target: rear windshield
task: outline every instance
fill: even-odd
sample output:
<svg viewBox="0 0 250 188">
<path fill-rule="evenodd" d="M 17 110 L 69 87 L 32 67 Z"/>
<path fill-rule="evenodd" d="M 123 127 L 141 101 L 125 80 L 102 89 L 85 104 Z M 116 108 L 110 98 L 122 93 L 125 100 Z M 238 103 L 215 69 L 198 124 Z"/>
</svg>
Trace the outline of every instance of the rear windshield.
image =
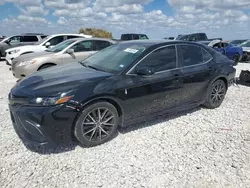
<svg viewBox="0 0 250 188">
<path fill-rule="evenodd" d="M 124 34 L 121 36 L 121 40 L 132 40 L 132 35 L 130 34 Z"/>
</svg>

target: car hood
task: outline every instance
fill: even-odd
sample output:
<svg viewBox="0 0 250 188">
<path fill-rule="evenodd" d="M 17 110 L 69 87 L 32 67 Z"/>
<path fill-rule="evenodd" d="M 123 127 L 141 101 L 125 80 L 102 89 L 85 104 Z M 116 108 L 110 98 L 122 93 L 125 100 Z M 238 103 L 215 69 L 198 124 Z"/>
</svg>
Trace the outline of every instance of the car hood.
<svg viewBox="0 0 250 188">
<path fill-rule="evenodd" d="M 16 85 L 11 91 L 12 94 L 21 97 L 27 97 L 34 96 L 32 97 L 56 96 L 61 93 L 76 89 L 82 86 L 90 84 L 96 84 L 102 80 L 113 75 L 110 73 L 97 71 L 93 69 L 87 68 L 79 63 L 72 63 L 68 64 L 54 67 L 40 71 L 29 76 L 16 84 Z"/>
<path fill-rule="evenodd" d="M 12 64 L 15 64 L 20 62 L 27 61 L 38 58 L 45 56 L 48 56 L 52 54 L 56 54 L 52 52 L 42 51 L 44 52 L 37 52 L 25 54 L 18 57 L 13 60 Z"/>
<path fill-rule="evenodd" d="M 7 52 L 15 50 L 33 50 L 35 48 L 40 47 L 37 45 L 27 45 L 23 46 L 11 48 L 5 51 Z"/>
</svg>

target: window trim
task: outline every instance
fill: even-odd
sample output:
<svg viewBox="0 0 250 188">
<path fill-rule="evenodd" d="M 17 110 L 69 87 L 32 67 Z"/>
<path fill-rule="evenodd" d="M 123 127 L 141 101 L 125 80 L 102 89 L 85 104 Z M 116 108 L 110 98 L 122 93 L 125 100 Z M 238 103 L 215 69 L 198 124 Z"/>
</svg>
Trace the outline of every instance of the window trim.
<svg viewBox="0 0 250 188">
<path fill-rule="evenodd" d="M 212 60 L 214 59 L 212 54 L 209 52 L 204 48 L 198 45 L 193 44 L 189 44 L 185 43 L 183 44 L 175 44 L 165 45 L 157 48 L 150 52 L 146 55 L 134 65 L 129 69 L 125 75 L 136 76 L 137 76 L 137 74 L 133 74 L 131 73 L 136 66 L 148 56 L 155 51 L 162 48 L 171 46 L 175 46 L 176 52 L 176 68 L 162 71 L 156 72 L 154 73 L 157 74 L 163 73 L 175 70 L 181 70 L 181 69 L 193 67 L 207 64 L 208 63 Z M 190 45 L 197 46 L 204 50 L 211 55 L 211 58 L 209 60 L 205 62 L 200 64 L 192 65 L 187 66 L 179 67 L 179 55 L 177 47 L 179 45 Z"/>
<path fill-rule="evenodd" d="M 195 46 L 199 46 L 197 47 L 201 48 L 201 51 L 203 49 L 204 50 L 211 55 L 211 57 L 208 61 L 198 64 L 192 65 L 180 67 L 178 68 L 181 69 L 192 67 L 203 65 L 204 65 L 210 62 L 213 58 L 212 54 L 209 52 L 204 48 L 198 45 L 192 44 L 178 44 L 175 46 L 182 45 L 187 45 L 191 46 L 189 45 Z M 202 53 L 202 57 L 203 59 L 203 55 Z"/>
<path fill-rule="evenodd" d="M 177 70 L 178 68 L 178 57 L 177 48 L 176 44 L 168 44 L 170 45 L 165 45 L 157 48 L 153 50 L 146 55 L 134 65 L 132 65 L 134 66 L 130 68 L 125 75 L 132 75 L 134 76 L 138 74 L 135 74 L 131 73 L 138 64 L 140 63 L 146 58 L 154 52 L 160 49 L 165 48 L 170 46 L 174 46 L 175 47 L 176 55 L 176 68 L 162 71 L 155 72 L 155 74 L 158 74 L 163 73 L 168 71 Z"/>
</svg>

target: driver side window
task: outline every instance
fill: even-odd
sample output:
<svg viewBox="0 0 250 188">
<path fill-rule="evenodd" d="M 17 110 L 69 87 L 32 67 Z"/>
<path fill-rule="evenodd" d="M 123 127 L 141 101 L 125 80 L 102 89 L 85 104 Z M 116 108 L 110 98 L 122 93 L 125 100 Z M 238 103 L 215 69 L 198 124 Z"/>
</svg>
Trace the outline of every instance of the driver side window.
<svg viewBox="0 0 250 188">
<path fill-rule="evenodd" d="M 80 52 L 89 51 L 93 51 L 93 46 L 92 41 L 83 41 L 81 42 L 80 42 L 71 47 L 71 49 L 74 49 L 74 52 Z"/>
<path fill-rule="evenodd" d="M 10 43 L 14 43 L 21 42 L 21 36 L 13 36 L 15 37 L 11 37 L 9 41 Z"/>
<path fill-rule="evenodd" d="M 155 72 L 159 72 L 169 70 L 174 69 L 177 67 L 176 64 L 176 50 L 175 46 L 167 46 L 169 47 L 164 47 L 156 50 L 149 55 L 137 65 L 137 68 L 149 68 Z"/>
</svg>

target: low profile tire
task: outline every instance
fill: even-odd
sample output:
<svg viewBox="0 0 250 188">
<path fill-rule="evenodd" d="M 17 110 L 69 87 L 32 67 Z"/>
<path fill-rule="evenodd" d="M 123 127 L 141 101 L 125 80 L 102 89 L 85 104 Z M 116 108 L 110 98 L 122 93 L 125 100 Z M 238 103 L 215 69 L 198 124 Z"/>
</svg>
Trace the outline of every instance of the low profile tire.
<svg viewBox="0 0 250 188">
<path fill-rule="evenodd" d="M 233 60 L 236 66 L 238 64 L 240 56 L 241 55 L 237 54 L 233 56 Z"/>
<path fill-rule="evenodd" d="M 56 65 L 53 64 L 44 64 L 46 65 L 42 65 L 38 70 L 38 71 L 51 67 Z"/>
<path fill-rule="evenodd" d="M 225 82 L 223 80 L 219 79 L 220 80 L 217 80 L 209 87 L 207 95 L 207 99 L 204 105 L 206 107 L 211 109 L 218 108 L 222 103 L 225 97 L 227 90 L 227 88 Z"/>
<path fill-rule="evenodd" d="M 114 137 L 117 131 L 117 129 L 119 121 L 119 116 L 117 111 L 115 107 L 111 104 L 107 102 L 98 102 L 89 106 L 83 110 L 76 123 L 74 131 L 74 134 L 77 139 L 82 145 L 87 147 L 91 147 L 102 144 L 108 141 Z"/>
</svg>

